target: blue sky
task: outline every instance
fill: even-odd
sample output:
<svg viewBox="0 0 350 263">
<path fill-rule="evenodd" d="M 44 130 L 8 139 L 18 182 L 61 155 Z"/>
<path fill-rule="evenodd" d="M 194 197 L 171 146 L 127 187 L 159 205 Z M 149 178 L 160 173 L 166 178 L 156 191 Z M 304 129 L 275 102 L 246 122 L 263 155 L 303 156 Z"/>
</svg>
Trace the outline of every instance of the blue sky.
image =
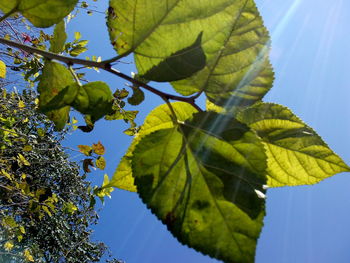
<svg viewBox="0 0 350 263">
<path fill-rule="evenodd" d="M 271 58 L 276 74 L 274 86 L 264 100 L 285 105 L 317 131 L 335 152 L 342 156 L 346 162 L 350 164 L 350 124 L 349 115 L 350 81 L 349 52 L 350 1 L 344 0 L 255 0 L 272 36 Z M 343 173 L 326 180 L 315 186 L 289 187 L 267 190 L 267 215 L 265 219 L 265 226 L 258 242 L 256 262 L 282 263 L 327 262 L 346 263 L 350 262 L 349 244 L 350 238 L 350 225 L 348 221 L 350 214 L 350 174 Z M 179 244 L 159 221 L 146 208 L 136 194 L 118 190 L 112 192 L 112 199 L 107 201 L 100 214 L 100 222 L 95 228 L 95 237 L 110 246 L 114 256 L 124 260 L 128 263 L 193 262 L 207 263 L 216 261 Z M 127 148 L 132 139 L 121 132 L 128 127 L 122 122 L 109 122 L 99 121 L 91 134 L 84 134 L 77 131 L 65 142 L 74 148 L 79 144 L 89 144 L 100 140 L 107 147 L 107 173 L 111 176 L 117 164 Z M 83 16 L 68 25 L 69 32 L 80 31 L 85 38 L 90 40 L 89 55 L 101 55 L 104 59 L 116 55 L 110 45 L 106 29 L 104 15 L 96 13 L 92 16 Z M 123 88 L 125 82 L 104 72 L 89 74 L 89 80 L 103 80 L 109 83 L 112 89 Z M 140 105 L 140 123 L 150 110 L 162 102 L 156 97 L 146 92 L 146 101 Z M 116 67 L 127 74 L 134 70 L 132 64 L 120 64 Z M 103 173 L 97 172 L 90 178 L 99 185 L 103 179 Z M 107 1 L 100 0 L 96 5 L 98 10 L 104 11 L 107 7 Z M 132 62 L 132 58 L 128 57 L 123 61 Z"/>
</svg>

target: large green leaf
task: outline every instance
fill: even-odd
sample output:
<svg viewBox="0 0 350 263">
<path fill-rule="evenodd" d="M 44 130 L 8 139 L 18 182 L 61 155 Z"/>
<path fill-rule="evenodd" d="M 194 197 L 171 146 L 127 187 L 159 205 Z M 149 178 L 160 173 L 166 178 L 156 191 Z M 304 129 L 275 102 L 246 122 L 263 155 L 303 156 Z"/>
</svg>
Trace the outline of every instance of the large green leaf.
<svg viewBox="0 0 350 263">
<path fill-rule="evenodd" d="M 51 100 L 56 96 L 69 85 L 73 85 L 75 83 L 72 75 L 66 67 L 61 64 L 55 62 L 49 61 L 45 61 L 45 64 L 42 73 L 40 81 L 38 86 L 39 98 L 39 109 L 43 111 L 50 119 L 54 121 L 57 129 L 59 130 L 63 129 L 69 117 L 70 107 L 63 104 L 61 108 L 57 108 L 53 110 L 48 109 L 48 105 L 50 105 Z"/>
<path fill-rule="evenodd" d="M 131 161 L 135 147 L 141 138 L 153 132 L 161 129 L 165 129 L 174 127 L 174 121 L 171 117 L 171 111 L 167 105 L 161 105 L 155 109 L 149 114 L 145 120 L 143 125 L 138 133 L 135 137 L 127 152 L 120 162 L 108 186 L 109 187 L 113 186 L 121 189 L 129 191 L 136 192 L 136 187 L 134 184 L 134 179 L 132 175 Z M 196 111 L 190 104 L 179 102 L 171 104 L 176 114 L 178 122 L 182 122 L 191 117 Z"/>
<path fill-rule="evenodd" d="M 195 113 L 190 120 L 175 125 L 171 128 L 162 129 L 143 137 L 134 150 L 132 161 L 133 173 L 139 194 L 143 200 L 176 237 L 183 243 L 213 257 L 229 262 L 252 262 L 254 258 L 256 242 L 261 230 L 264 213 L 264 199 L 258 197 L 257 191 L 263 192 L 262 187 L 266 182 L 265 176 L 266 158 L 260 139 L 247 127 L 232 118 L 214 113 Z"/>
<path fill-rule="evenodd" d="M 206 64 L 206 58 L 202 48 L 202 32 L 201 32 L 194 43 L 190 46 L 174 53 L 164 60 L 157 65 L 145 72 L 141 77 L 146 79 L 161 82 L 166 82 L 180 80 L 191 76 L 198 71 L 204 68 Z"/>
<path fill-rule="evenodd" d="M 183 95 L 189 95 L 204 89 L 209 99 L 218 104 L 237 105 L 248 105 L 260 100 L 271 87 L 273 80 L 273 73 L 267 56 L 269 37 L 257 10 L 253 0 L 218 0 L 214 1 L 206 0 L 202 1 L 194 0 L 171 0 L 167 1 L 149 0 L 110 0 L 108 23 L 111 41 L 118 53 L 124 57 L 134 51 L 136 64 L 140 75 L 144 74 L 171 57 L 179 51 L 191 46 L 195 41 L 198 35 L 202 34 L 202 48 L 206 57 L 206 64 L 205 68 L 189 78 L 172 83 L 175 89 Z"/>
<path fill-rule="evenodd" d="M 280 105 L 269 103 L 259 103 L 242 112 L 239 119 L 248 125 L 257 132 L 264 142 L 268 159 L 268 185 L 272 187 L 301 185 L 306 184 L 313 184 L 341 172 L 350 171 L 350 169 L 327 145 L 312 129 L 305 124 L 287 108 Z"/>
<path fill-rule="evenodd" d="M 15 0 L 0 0 L 0 8 L 4 13 L 13 12 L 19 12 L 31 22 L 34 26 L 39 27 L 49 27 L 59 22 L 73 10 L 75 6 L 78 2 L 78 0 Z"/>
</svg>

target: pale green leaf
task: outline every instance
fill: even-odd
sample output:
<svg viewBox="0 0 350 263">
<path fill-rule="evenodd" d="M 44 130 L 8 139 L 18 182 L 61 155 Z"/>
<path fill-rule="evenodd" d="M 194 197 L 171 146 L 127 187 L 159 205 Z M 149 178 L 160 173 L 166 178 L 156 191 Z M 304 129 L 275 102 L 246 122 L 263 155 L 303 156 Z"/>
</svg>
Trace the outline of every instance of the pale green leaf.
<svg viewBox="0 0 350 263">
<path fill-rule="evenodd" d="M 350 169 L 328 146 L 315 131 L 306 125 L 287 108 L 280 105 L 269 103 L 259 103 L 241 112 L 239 119 L 255 130 L 262 139 L 265 145 L 266 153 L 268 157 L 268 185 L 272 187 L 287 186 L 291 186 L 317 183 L 324 179 L 341 172 L 350 171 Z"/>
<path fill-rule="evenodd" d="M 141 138 L 155 131 L 162 129 L 170 128 L 174 126 L 174 122 L 171 117 L 171 111 L 167 105 L 161 105 L 152 111 L 147 117 L 139 132 L 135 137 L 132 143 L 127 152 L 120 162 L 113 176 L 109 185 L 115 187 L 125 190 L 129 191 L 136 192 L 136 188 L 134 184 L 134 179 L 132 175 L 131 164 L 131 159 L 133 155 L 133 151 L 135 147 Z M 191 117 L 196 111 L 192 106 L 187 103 L 178 102 L 172 104 L 172 105 L 180 123 Z"/>
<path fill-rule="evenodd" d="M 55 53 L 59 53 L 63 51 L 64 50 L 64 46 L 67 39 L 67 35 L 65 29 L 65 23 L 63 19 L 62 21 L 58 23 L 55 27 L 53 35 L 53 37 L 50 41 L 50 51 Z"/>
<path fill-rule="evenodd" d="M 0 61 L 0 78 L 6 78 L 6 70 L 7 72 L 6 68 L 6 64 L 1 60 Z"/>
<path fill-rule="evenodd" d="M 136 65 L 140 75 L 144 74 L 173 56 L 177 52 L 191 46 L 199 35 L 202 34 L 201 46 L 206 57 L 206 67 L 188 78 L 171 83 L 175 89 L 183 95 L 189 95 L 204 90 L 209 99 L 217 104 L 224 105 L 228 107 L 250 105 L 261 99 L 272 86 L 273 74 L 268 58 L 269 44 L 269 36 L 253 0 L 219 0 L 215 1 L 179 0 L 160 1 L 156 0 L 111 0 L 109 9 L 108 22 L 111 41 L 117 51 L 122 57 L 134 52 Z"/>
<path fill-rule="evenodd" d="M 147 205 L 169 229 L 179 241 L 203 253 L 228 262 L 254 262 L 256 243 L 263 224 L 264 211 L 263 186 L 266 182 L 265 172 L 266 166 L 266 157 L 260 139 L 248 127 L 229 117 L 213 113 L 202 112 L 196 114 L 183 124 L 178 124 L 171 128 L 159 130 L 142 138 L 135 148 L 132 159 L 133 175 L 141 198 Z"/>
<path fill-rule="evenodd" d="M 5 13 L 16 11 L 21 13 L 25 17 L 36 27 L 49 27 L 54 24 L 58 23 L 72 11 L 78 2 L 78 0 L 20 0 L 0 0 L 0 9 Z"/>
</svg>

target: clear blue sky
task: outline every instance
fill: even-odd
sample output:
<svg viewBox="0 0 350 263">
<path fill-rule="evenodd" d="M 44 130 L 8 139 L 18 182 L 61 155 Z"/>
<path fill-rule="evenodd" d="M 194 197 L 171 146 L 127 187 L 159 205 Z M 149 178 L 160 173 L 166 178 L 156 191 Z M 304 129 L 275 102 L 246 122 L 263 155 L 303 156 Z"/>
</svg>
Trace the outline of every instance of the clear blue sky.
<svg viewBox="0 0 350 263">
<path fill-rule="evenodd" d="M 350 164 L 350 122 L 349 118 L 350 80 L 350 48 L 350 1 L 344 0 L 256 0 L 258 6 L 272 37 L 271 59 L 276 73 L 276 80 L 273 88 L 264 100 L 286 105 L 319 133 L 332 149 Z M 339 174 L 314 186 L 290 187 L 267 190 L 267 215 L 265 219 L 265 225 L 258 243 L 256 262 L 281 263 L 331 262 L 340 263 L 350 263 L 349 245 L 350 241 L 350 174 Z M 136 194 L 118 190 L 112 192 L 112 199 L 107 201 L 100 214 L 100 222 L 96 227 L 95 237 L 110 246 L 114 256 L 124 260 L 128 263 L 180 263 L 201 263 L 218 262 L 179 244 L 159 221 L 146 208 Z M 121 134 L 127 127 L 122 121 L 107 123 L 100 121 L 93 133 L 87 135 L 77 131 L 66 143 L 74 147 L 80 144 L 87 144 L 101 140 L 107 149 L 107 173 L 111 176 L 117 164 L 127 148 L 131 138 Z M 89 54 L 100 55 L 104 58 L 112 57 L 115 53 L 110 46 L 105 25 L 104 15 L 95 13 L 92 17 L 86 16 L 69 24 L 69 32 L 80 31 L 85 38 L 91 40 Z M 124 82 L 103 72 L 89 75 L 90 80 L 106 80 L 113 89 L 124 87 Z M 146 94 L 146 101 L 138 107 L 142 112 L 139 119 L 140 124 L 145 115 L 162 101 L 150 94 Z M 132 65 L 119 64 L 118 68 L 127 74 L 134 70 Z M 100 184 L 103 179 L 103 173 L 95 173 L 92 180 Z M 99 0 L 97 10 L 105 10 L 108 1 Z M 132 62 L 132 58 L 128 58 L 123 61 Z"/>
</svg>

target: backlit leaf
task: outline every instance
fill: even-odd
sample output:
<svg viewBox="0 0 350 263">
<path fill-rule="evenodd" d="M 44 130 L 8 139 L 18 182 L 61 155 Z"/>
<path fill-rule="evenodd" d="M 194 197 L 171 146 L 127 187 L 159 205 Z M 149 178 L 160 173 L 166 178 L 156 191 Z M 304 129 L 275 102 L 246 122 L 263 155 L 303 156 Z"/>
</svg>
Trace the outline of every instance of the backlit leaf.
<svg viewBox="0 0 350 263">
<path fill-rule="evenodd" d="M 106 166 L 106 162 L 104 158 L 105 157 L 99 156 L 96 160 L 96 167 L 102 170 L 104 170 Z"/>
<path fill-rule="evenodd" d="M 104 155 L 105 153 L 105 148 L 100 141 L 96 144 L 93 144 L 92 146 L 92 150 L 95 151 L 93 152 L 99 155 Z"/>
<path fill-rule="evenodd" d="M 141 198 L 147 205 L 168 228 L 179 241 L 203 253 L 228 262 L 253 262 L 254 258 L 256 243 L 262 227 L 264 214 L 263 186 L 266 182 L 265 172 L 266 166 L 266 157 L 260 139 L 248 127 L 229 117 L 213 113 L 197 113 L 183 124 L 178 124 L 171 128 L 160 130 L 143 137 L 134 150 L 132 159 L 133 175 Z"/>
<path fill-rule="evenodd" d="M 64 46 L 67 38 L 67 35 L 65 31 L 65 23 L 63 19 L 62 21 L 58 23 L 55 27 L 53 35 L 53 37 L 50 41 L 50 49 L 49 49 L 51 52 L 58 53 L 62 52 L 64 50 Z"/>
<path fill-rule="evenodd" d="M 108 22 L 111 43 L 122 57 L 134 52 L 136 66 L 140 75 L 145 74 L 170 58 L 177 52 L 193 45 L 197 37 L 202 33 L 201 46 L 206 58 L 206 66 L 191 77 L 171 83 L 175 89 L 183 95 L 188 95 L 204 90 L 209 99 L 217 104 L 224 105 L 228 107 L 250 105 L 261 99 L 272 86 L 273 74 L 268 58 L 269 44 L 269 36 L 253 0 L 228 0 L 206 1 L 191 0 L 185 1 L 173 0 L 169 1 L 147 0 L 111 0 L 109 9 Z"/>
<path fill-rule="evenodd" d="M 314 184 L 337 173 L 350 171 L 350 169 L 328 146 L 314 130 L 306 125 L 287 108 L 280 105 L 269 103 L 259 103 L 241 113 L 239 119 L 256 131 L 263 140 L 268 158 L 268 185 L 272 187 L 301 185 L 308 184 Z"/>
<path fill-rule="evenodd" d="M 0 78 L 6 78 L 6 70 L 7 72 L 6 68 L 6 64 L 1 60 L 0 61 Z"/>
<path fill-rule="evenodd" d="M 51 100 L 55 98 L 58 94 L 68 86 L 75 84 L 74 80 L 72 75 L 66 67 L 61 64 L 54 62 L 50 61 L 46 61 L 44 67 L 42 71 L 41 79 L 38 86 L 38 92 L 40 93 L 39 100 L 39 109 L 45 112 L 45 113 L 55 124 L 57 129 L 59 130 L 63 129 L 68 120 L 69 116 L 70 107 L 62 105 L 62 108 L 55 110 L 49 110 Z"/>
<path fill-rule="evenodd" d="M 91 116 L 91 121 L 94 122 L 106 115 L 111 113 L 112 111 L 113 100 L 113 96 L 109 87 L 106 83 L 99 81 L 91 82 L 81 87 L 80 88 L 72 104 L 75 109 L 84 114 Z"/>
<path fill-rule="evenodd" d="M 11 251 L 14 246 L 13 241 L 7 241 L 4 245 L 4 249 L 7 251 Z"/>
<path fill-rule="evenodd" d="M 31 254 L 29 249 L 25 249 L 23 254 L 26 260 L 26 261 L 33 262 L 34 262 L 34 259 L 32 255 Z"/>
<path fill-rule="evenodd" d="M 85 155 L 87 156 L 91 156 L 92 151 L 92 147 L 87 145 L 78 145 L 79 151 Z"/>
<path fill-rule="evenodd" d="M 194 43 L 190 46 L 176 52 L 168 57 L 157 65 L 153 67 L 143 74 L 141 77 L 146 79 L 161 82 L 167 82 L 179 80 L 192 76 L 193 74 L 202 69 L 203 69 L 206 63 L 206 58 L 202 48 L 202 32 L 201 32 Z"/>
<path fill-rule="evenodd" d="M 17 160 L 20 166 L 30 166 L 30 163 L 22 154 L 18 153 L 18 157 Z"/>
<path fill-rule="evenodd" d="M 5 13 L 13 11 L 19 12 L 31 22 L 34 26 L 39 27 L 49 27 L 59 22 L 73 10 L 78 1 L 78 0 L 21 0 L 0 0 L 0 9 Z"/>
<path fill-rule="evenodd" d="M 162 129 L 170 128 L 174 126 L 174 122 L 171 117 L 171 111 L 167 105 L 161 105 L 152 111 L 147 117 L 138 134 L 136 134 L 134 140 L 119 164 L 111 180 L 109 185 L 115 187 L 129 191 L 136 192 L 136 187 L 134 184 L 134 179 L 132 175 L 131 163 L 131 159 L 133 155 L 133 151 L 135 147 L 141 138 L 157 130 Z M 175 112 L 180 123 L 191 117 L 195 110 L 192 106 L 187 103 L 176 102 L 172 104 Z"/>
</svg>

